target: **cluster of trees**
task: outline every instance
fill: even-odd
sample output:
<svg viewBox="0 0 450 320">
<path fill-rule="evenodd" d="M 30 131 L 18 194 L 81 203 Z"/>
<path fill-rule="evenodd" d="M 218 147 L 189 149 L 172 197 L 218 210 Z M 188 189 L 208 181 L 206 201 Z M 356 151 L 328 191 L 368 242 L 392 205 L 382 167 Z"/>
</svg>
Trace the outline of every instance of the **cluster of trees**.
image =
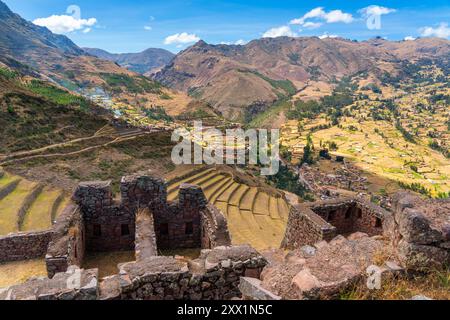
<svg viewBox="0 0 450 320">
<path fill-rule="evenodd" d="M 126 88 L 127 92 L 138 94 L 149 93 L 158 94 L 162 94 L 162 85 L 155 81 L 150 80 L 143 76 L 138 76 L 132 77 L 128 75 L 124 74 L 102 73 L 101 76 L 106 82 L 112 92 L 119 94 L 123 92 L 122 87 Z"/>
<path fill-rule="evenodd" d="M 160 106 L 155 106 L 157 107 L 149 108 L 143 108 L 143 110 L 146 115 L 149 119 L 160 121 L 171 122 L 173 121 L 173 118 L 167 114 L 164 108 Z"/>
<path fill-rule="evenodd" d="M 450 151 L 445 147 L 441 145 L 438 141 L 433 139 L 434 140 L 429 141 L 428 146 L 429 144 L 429 147 L 436 151 L 441 152 L 446 158 L 450 158 Z"/>
<path fill-rule="evenodd" d="M 409 142 L 414 143 L 416 142 L 414 136 L 403 127 L 400 120 L 398 118 L 396 121 L 396 126 L 395 124 L 396 129 L 400 132 L 405 140 Z"/>
<path fill-rule="evenodd" d="M 296 101 L 294 108 L 287 112 L 287 117 L 291 120 L 296 119 L 300 120 L 306 118 L 311 119 L 315 118 L 319 114 L 325 112 L 331 121 L 332 125 L 337 125 L 339 122 L 339 118 L 345 115 L 343 109 L 345 107 L 351 105 L 354 101 L 354 91 L 357 90 L 358 86 L 352 82 L 350 78 L 344 78 L 337 86 L 331 95 L 323 97 L 318 101 Z"/>
<path fill-rule="evenodd" d="M 9 69 L 1 67 L 0 68 L 0 76 L 8 80 L 15 79 L 17 76 L 18 78 L 18 73 Z"/>
<path fill-rule="evenodd" d="M 439 192 L 433 197 L 431 190 L 428 189 L 419 183 L 412 183 L 410 184 L 399 181 L 398 183 L 401 188 L 419 193 L 426 196 L 430 198 L 445 199 L 450 198 L 450 191 L 449 193 L 443 192 Z"/>
<path fill-rule="evenodd" d="M 307 139 L 307 143 L 305 147 L 304 146 L 304 151 L 303 156 L 301 160 L 301 165 L 306 163 L 307 164 L 312 164 L 315 162 L 314 157 L 314 146 L 311 134 L 308 134 Z"/>
<path fill-rule="evenodd" d="M 280 168 L 279 171 L 276 175 L 268 176 L 267 179 L 272 185 L 279 189 L 288 191 L 297 195 L 306 201 L 313 201 L 314 199 L 312 195 L 308 191 L 299 181 L 299 176 L 291 171 L 286 165 L 280 164 Z"/>
<path fill-rule="evenodd" d="M 346 106 L 351 105 L 354 101 L 353 95 L 347 92 L 343 93 L 339 92 L 335 92 L 330 96 L 326 96 L 320 99 L 320 101 L 296 101 L 294 109 L 288 110 L 287 115 L 288 119 L 311 119 L 315 118 L 319 114 L 325 112 L 330 118 L 333 125 L 337 125 L 339 118 L 344 115 L 343 108 Z"/>
</svg>

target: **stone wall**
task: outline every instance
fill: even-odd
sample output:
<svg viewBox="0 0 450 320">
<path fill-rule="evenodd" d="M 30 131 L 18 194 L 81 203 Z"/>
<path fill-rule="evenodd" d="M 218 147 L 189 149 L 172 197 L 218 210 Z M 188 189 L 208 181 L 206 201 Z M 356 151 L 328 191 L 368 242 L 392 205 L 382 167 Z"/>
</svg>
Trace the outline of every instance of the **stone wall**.
<svg viewBox="0 0 450 320">
<path fill-rule="evenodd" d="M 74 201 L 80 205 L 86 231 L 86 250 L 91 251 L 107 251 L 130 250 L 134 248 L 136 236 L 135 224 L 136 212 L 140 209 L 147 208 L 152 213 L 158 248 L 163 249 L 188 248 L 200 248 L 202 244 L 202 233 L 203 217 L 201 212 L 206 208 L 207 201 L 200 187 L 184 184 L 180 186 L 178 202 L 167 203 L 167 185 L 162 179 L 149 176 L 133 175 L 122 178 L 120 187 L 121 193 L 121 202 L 112 201 L 111 181 L 101 182 L 86 182 L 79 185 L 73 197 Z"/>
<path fill-rule="evenodd" d="M 0 200 L 1 200 L 11 193 L 17 186 L 20 182 L 20 179 L 18 179 L 11 182 L 5 186 L 1 188 L 0 189 Z"/>
<path fill-rule="evenodd" d="M 337 228 L 337 233 L 346 235 L 356 232 L 361 232 L 369 234 L 371 236 L 382 234 L 382 221 L 387 213 L 384 209 L 358 198 L 341 198 L 339 199 L 335 199 L 315 202 L 310 205 L 310 209 L 320 216 L 325 220 Z"/>
<path fill-rule="evenodd" d="M 36 199 L 41 193 L 45 186 L 44 184 L 40 183 L 38 185 L 34 187 L 32 191 L 26 196 L 21 205 L 17 213 L 17 228 L 19 231 L 22 227 L 27 211 L 29 210 L 33 203 Z"/>
<path fill-rule="evenodd" d="M 177 260 L 172 257 L 153 257 L 140 262 L 128 263 L 121 266 L 119 276 L 109 279 L 113 285 L 104 284 L 108 289 L 101 292 L 101 296 L 111 299 L 168 300 L 214 300 L 230 299 L 234 297 L 240 297 L 239 284 L 239 276 L 258 277 L 267 262 L 259 253 L 249 246 L 239 246 L 237 247 L 220 247 L 210 250 L 203 250 L 199 258 L 188 263 Z M 115 291 L 115 295 L 108 294 Z"/>
<path fill-rule="evenodd" d="M 391 239 L 391 243 L 401 262 L 405 268 L 416 270 L 422 270 L 446 268 L 450 267 L 450 199 L 442 200 L 425 200 L 416 195 L 409 192 L 400 192 L 393 198 L 393 212 L 387 218 L 384 225 L 384 233 Z"/>
<path fill-rule="evenodd" d="M 68 267 L 72 265 L 81 266 L 84 256 L 86 235 L 80 208 L 79 205 L 69 204 L 64 210 L 58 218 L 53 228 L 53 233 L 51 241 L 48 246 L 46 257 L 45 255 L 48 275 L 51 278 L 57 273 L 66 271 Z"/>
<path fill-rule="evenodd" d="M 202 234 L 201 238 L 202 244 L 202 248 L 212 248 L 220 246 L 231 246 L 231 239 L 226 219 L 222 212 L 212 205 L 208 204 L 206 208 L 201 212 L 202 220 Z"/>
<path fill-rule="evenodd" d="M 86 182 L 80 183 L 74 194 L 73 199 L 76 203 L 80 205 L 81 210 L 86 232 L 86 250 L 93 252 L 131 250 L 134 248 L 135 230 L 135 208 L 129 210 L 120 204 L 113 201 L 112 192 L 111 181 L 98 181 L 94 182 Z"/>
<path fill-rule="evenodd" d="M 121 202 L 123 210 L 131 213 L 136 212 L 137 209 L 147 207 L 152 210 L 158 211 L 161 210 L 166 210 L 167 206 L 167 185 L 163 179 L 147 175 L 130 175 L 122 178 L 120 186 Z"/>
<path fill-rule="evenodd" d="M 182 184 L 179 189 L 178 202 L 168 204 L 167 210 L 162 210 L 152 209 L 155 223 L 155 229 L 158 246 L 161 249 L 188 248 L 201 248 L 202 217 L 200 212 L 206 208 L 207 201 L 200 187 L 187 184 Z"/>
<path fill-rule="evenodd" d="M 133 262 L 120 265 L 120 274 L 105 278 L 99 285 L 97 269 L 83 270 L 71 265 L 66 272 L 58 273 L 51 279 L 45 278 L 39 278 L 31 279 L 25 283 L 0 290 L 0 300 L 92 300 L 96 299 L 107 300 L 119 299 L 128 300 L 132 299 L 145 300 L 188 300 L 195 300 L 230 299 L 241 295 L 238 287 L 240 277 L 259 277 L 267 262 L 259 253 L 249 246 L 240 246 L 236 247 L 218 247 L 212 250 L 203 250 L 200 258 L 187 263 L 171 257 L 161 256 L 156 256 Z"/>
<path fill-rule="evenodd" d="M 312 245 L 322 240 L 328 241 L 338 234 L 342 234 L 347 235 L 356 232 L 361 232 L 366 233 L 371 236 L 380 235 L 383 231 L 382 224 L 384 219 L 389 213 L 380 207 L 359 198 L 342 198 L 303 204 L 292 207 L 288 220 L 285 236 L 281 247 L 293 249 L 303 245 Z"/>
<path fill-rule="evenodd" d="M 0 237 L 0 262 L 15 261 L 25 260 L 39 258 L 43 258 L 46 253 L 48 245 L 52 237 L 53 232 L 49 230 L 45 231 L 39 232 L 32 232 L 12 234 L 7 236 Z"/>
<path fill-rule="evenodd" d="M 292 206 L 290 210 L 284 238 L 282 242 L 281 247 L 285 249 L 293 249 L 305 245 L 311 245 L 323 240 L 331 240 L 336 234 L 336 228 L 331 225 L 314 212 L 306 205 L 298 205 L 296 206 Z"/>
</svg>

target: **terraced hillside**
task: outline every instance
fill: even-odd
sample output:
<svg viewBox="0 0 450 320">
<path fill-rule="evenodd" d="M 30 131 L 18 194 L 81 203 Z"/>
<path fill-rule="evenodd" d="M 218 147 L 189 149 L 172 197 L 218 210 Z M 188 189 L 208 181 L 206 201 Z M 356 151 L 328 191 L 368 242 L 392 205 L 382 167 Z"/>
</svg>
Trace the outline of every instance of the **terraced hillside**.
<svg viewBox="0 0 450 320">
<path fill-rule="evenodd" d="M 380 93 L 368 93 L 361 89 L 357 92 L 362 97 L 342 109 L 340 117 L 333 122 L 332 116 L 322 113 L 312 117 L 298 117 L 288 121 L 282 126 L 280 143 L 291 152 L 294 162 L 298 162 L 302 157 L 309 134 L 317 151 L 324 147 L 329 148 L 332 154 L 343 156 L 358 168 L 360 172 L 366 172 L 391 182 L 397 182 L 401 187 L 411 189 L 433 197 L 448 197 L 450 190 L 450 125 L 449 114 L 450 90 L 447 82 L 428 84 L 424 83 L 406 86 L 408 92 L 396 92 L 395 97 L 391 97 L 389 87 L 380 87 Z"/>
<path fill-rule="evenodd" d="M 168 185 L 168 200 L 176 200 L 178 196 L 178 187 L 183 183 L 187 183 L 201 186 L 209 202 L 213 204 L 222 211 L 227 218 L 233 244 L 249 244 L 257 249 L 262 250 L 272 248 L 278 248 L 284 235 L 289 209 L 286 201 L 282 198 L 268 193 L 261 188 L 236 182 L 233 178 L 230 173 L 211 168 L 191 171 L 178 178 L 169 181 Z"/>
<path fill-rule="evenodd" d="M 62 191 L 44 186 L 43 184 L 29 181 L 20 177 L 1 172 L 0 175 L 0 236 L 21 231 L 39 231 L 49 229 L 56 218 L 67 203 L 69 199 Z"/>
</svg>

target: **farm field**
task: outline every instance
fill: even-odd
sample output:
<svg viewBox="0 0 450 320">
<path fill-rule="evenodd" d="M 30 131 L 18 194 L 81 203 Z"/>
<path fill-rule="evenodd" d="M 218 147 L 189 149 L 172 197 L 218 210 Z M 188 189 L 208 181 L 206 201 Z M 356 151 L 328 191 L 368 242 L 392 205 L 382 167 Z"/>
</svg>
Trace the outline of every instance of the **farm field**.
<svg viewBox="0 0 450 320">
<path fill-rule="evenodd" d="M 0 288 L 22 283 L 32 277 L 47 276 L 46 264 L 44 259 L 32 259 L 34 260 L 19 261 L 9 262 L 0 264 Z"/>
<path fill-rule="evenodd" d="M 174 180 L 177 182 L 168 181 L 168 199 L 173 201 L 177 199 L 178 193 L 178 187 L 183 183 L 188 183 L 201 186 L 208 201 L 221 210 L 227 219 L 233 245 L 245 244 L 249 244 L 259 250 L 262 250 L 279 247 L 283 238 L 288 216 L 289 208 L 285 200 L 270 194 L 258 187 L 236 182 L 229 174 L 213 169 L 206 169 L 199 172 L 186 173 L 181 179 Z"/>
<path fill-rule="evenodd" d="M 30 231 L 40 231 L 49 229 L 56 218 L 68 202 L 69 198 L 60 190 L 43 186 L 38 183 L 29 181 L 20 177 L 5 173 L 0 179 L 0 193 L 3 197 L 0 197 L 0 235 L 6 235 L 10 233 Z"/>
<path fill-rule="evenodd" d="M 381 179 L 397 182 L 403 185 L 416 185 L 425 188 L 428 194 L 435 197 L 450 192 L 450 162 L 448 150 L 450 135 L 446 122 L 448 121 L 448 105 L 440 101 L 428 107 L 431 93 L 437 90 L 444 95 L 449 93 L 448 88 L 441 88 L 434 86 L 417 89 L 412 93 L 399 96 L 389 102 L 396 107 L 394 116 L 386 107 L 387 102 L 382 101 L 383 96 L 375 97 L 370 97 L 345 108 L 343 116 L 339 118 L 339 125 L 331 125 L 328 118 L 324 113 L 310 119 L 290 120 L 286 122 L 281 131 L 281 144 L 286 147 L 292 153 L 294 162 L 301 159 L 308 135 L 310 134 L 316 151 L 333 144 L 335 148 L 329 148 L 332 156 L 343 156 L 362 172 L 366 172 Z M 379 119 L 374 119 L 374 111 Z"/>
</svg>

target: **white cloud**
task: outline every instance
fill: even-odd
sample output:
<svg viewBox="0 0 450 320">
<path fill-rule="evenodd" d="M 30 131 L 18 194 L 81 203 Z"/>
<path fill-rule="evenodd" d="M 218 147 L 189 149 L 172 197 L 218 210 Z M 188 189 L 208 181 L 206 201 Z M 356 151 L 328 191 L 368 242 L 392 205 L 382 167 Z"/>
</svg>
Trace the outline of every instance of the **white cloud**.
<svg viewBox="0 0 450 320">
<path fill-rule="evenodd" d="M 350 23 L 354 21 L 352 14 L 343 12 L 342 10 L 334 10 L 326 12 L 323 7 L 318 7 L 308 12 L 300 18 L 294 19 L 290 21 L 290 24 L 297 25 L 301 25 L 307 27 L 307 25 L 312 25 L 317 26 L 320 22 L 316 22 L 306 21 L 309 19 L 321 20 L 327 23 L 336 23 L 340 22 L 345 23 Z"/>
<path fill-rule="evenodd" d="M 389 8 L 376 5 L 372 5 L 367 7 L 366 7 L 359 10 L 359 12 L 363 14 L 365 17 L 374 16 L 379 16 L 388 14 L 396 12 L 396 9 Z"/>
<path fill-rule="evenodd" d="M 319 36 L 319 39 L 333 38 L 337 38 L 338 36 L 336 35 L 325 33 L 323 35 Z"/>
<path fill-rule="evenodd" d="M 310 22 L 310 21 L 305 23 L 304 22 L 303 27 L 310 29 L 315 29 L 321 27 L 323 24 L 319 22 Z"/>
<path fill-rule="evenodd" d="M 85 33 L 89 32 L 91 27 L 98 23 L 96 18 L 83 19 L 72 16 L 64 15 L 53 15 L 46 18 L 39 18 L 34 20 L 33 23 L 39 26 L 46 27 L 52 32 L 57 34 L 61 34 L 73 32 L 79 30 L 89 30 Z"/>
<path fill-rule="evenodd" d="M 302 25 L 304 24 L 306 19 L 315 18 L 322 18 L 325 14 L 325 10 L 324 12 L 323 7 L 319 7 L 312 10 L 307 13 L 302 17 L 291 21 L 290 24 L 298 25 Z"/>
<path fill-rule="evenodd" d="M 241 39 L 240 39 L 236 41 L 235 44 L 236 45 L 245 45 L 249 42 L 248 41 Z"/>
<path fill-rule="evenodd" d="M 447 23 L 441 22 L 438 27 L 435 28 L 431 27 L 425 27 L 420 30 L 421 34 L 421 36 L 426 37 L 430 37 L 449 38 L 450 36 L 450 28 Z"/>
<path fill-rule="evenodd" d="M 93 29 L 89 28 L 87 28 L 82 31 L 82 32 L 86 34 L 87 33 L 88 33 Z"/>
<path fill-rule="evenodd" d="M 144 26 L 144 29 L 147 31 L 151 31 L 152 29 L 152 27 L 150 26 Z"/>
<path fill-rule="evenodd" d="M 179 33 L 169 36 L 165 39 L 164 44 L 168 45 L 173 44 L 185 44 L 199 41 L 200 39 L 197 35 L 193 34 L 189 34 L 185 32 L 181 33 Z"/>
<path fill-rule="evenodd" d="M 297 37 L 297 34 L 291 30 L 292 29 L 288 26 L 283 26 L 279 27 L 273 28 L 267 31 L 263 34 L 263 38 L 273 38 L 285 36 L 292 37 Z"/>
<path fill-rule="evenodd" d="M 416 40 L 416 38 L 411 36 L 407 36 L 403 39 L 406 41 L 412 41 Z"/>
<path fill-rule="evenodd" d="M 245 45 L 249 42 L 248 41 L 241 39 L 238 40 L 234 42 L 224 41 L 220 42 L 221 45 Z"/>
<path fill-rule="evenodd" d="M 341 10 L 334 10 L 332 11 L 331 11 L 325 15 L 325 19 L 327 23 L 335 23 L 342 22 L 347 24 L 353 22 L 353 17 L 351 14 L 342 12 Z"/>
</svg>

